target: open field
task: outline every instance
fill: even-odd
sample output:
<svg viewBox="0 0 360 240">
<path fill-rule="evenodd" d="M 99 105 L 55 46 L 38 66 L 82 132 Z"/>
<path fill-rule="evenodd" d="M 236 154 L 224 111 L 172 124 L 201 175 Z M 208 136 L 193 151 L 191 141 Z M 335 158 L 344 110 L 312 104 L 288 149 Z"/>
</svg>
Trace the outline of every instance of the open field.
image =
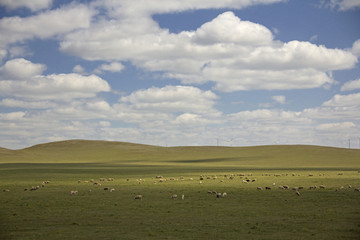
<svg viewBox="0 0 360 240">
<path fill-rule="evenodd" d="M 31 148 L 14 151 L 0 148 L 0 239 L 196 239 L 360 239 L 360 192 L 354 190 L 360 187 L 360 151 L 356 150 L 316 147 L 312 146 L 272 146 L 241 148 L 206 147 L 165 148 L 143 145 L 90 141 L 68 141 L 35 146 Z M 219 198 L 208 191 L 226 192 L 228 196 Z M 301 196 L 296 195 L 292 187 L 304 187 L 298 190 Z M 135 195 L 143 195 L 143 200 L 134 200 Z M 113 178 L 113 181 L 100 181 L 101 177 L 105 179 Z M 71 190 L 78 190 L 77 194 L 70 195 Z M 290 189 L 278 189 L 287 184 Z M 40 186 L 36 191 L 29 191 L 33 187 Z M 170 198 L 174 194 L 178 194 L 176 199 Z M 50 182 L 41 187 L 43 181 Z M 315 185 L 317 189 L 308 189 Z M 184 193 L 184 201 L 180 198 Z M 271 190 L 264 189 L 271 186 Z"/>
</svg>

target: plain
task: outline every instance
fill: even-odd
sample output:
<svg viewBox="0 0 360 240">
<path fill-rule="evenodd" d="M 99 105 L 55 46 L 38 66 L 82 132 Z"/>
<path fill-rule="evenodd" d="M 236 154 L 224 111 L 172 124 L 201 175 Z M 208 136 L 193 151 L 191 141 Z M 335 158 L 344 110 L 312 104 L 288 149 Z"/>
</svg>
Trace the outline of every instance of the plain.
<svg viewBox="0 0 360 240">
<path fill-rule="evenodd" d="M 360 192 L 354 190 L 360 187 L 360 150 L 312 146 L 266 146 L 239 148 L 235 147 L 182 147 L 170 148 L 115 142 L 73 140 L 39 145 L 23 150 L 0 149 L 0 239 L 196 239 L 360 239 Z M 223 197 L 217 197 L 216 193 L 228 193 Z M 138 195 L 142 195 L 142 199 L 133 199 Z M 175 193 L 178 198 L 171 198 Z"/>
</svg>

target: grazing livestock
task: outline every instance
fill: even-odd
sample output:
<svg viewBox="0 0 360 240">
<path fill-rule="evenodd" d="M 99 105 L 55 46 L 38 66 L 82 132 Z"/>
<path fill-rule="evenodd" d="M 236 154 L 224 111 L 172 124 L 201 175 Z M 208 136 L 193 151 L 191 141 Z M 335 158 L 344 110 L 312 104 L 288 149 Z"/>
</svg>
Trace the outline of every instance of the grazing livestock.
<svg viewBox="0 0 360 240">
<path fill-rule="evenodd" d="M 360 192 L 360 188 L 355 188 L 354 191 L 356 191 Z"/>
<path fill-rule="evenodd" d="M 300 192 L 298 191 L 295 192 L 297 196 L 300 196 Z"/>
<path fill-rule="evenodd" d="M 263 188 L 261 187 L 257 187 L 257 190 L 263 190 Z"/>
<path fill-rule="evenodd" d="M 134 199 L 135 200 L 142 200 L 143 196 L 141 195 L 136 195 Z"/>
<path fill-rule="evenodd" d="M 218 198 L 222 197 L 222 194 L 221 193 L 217 193 L 216 196 Z"/>
<path fill-rule="evenodd" d="M 172 199 L 176 199 L 177 198 L 177 194 L 173 194 L 171 197 Z"/>
<path fill-rule="evenodd" d="M 267 190 L 271 190 L 271 187 L 267 186 L 264 188 Z"/>
<path fill-rule="evenodd" d="M 78 193 L 78 191 L 76 190 L 71 190 L 70 193 L 72 195 L 74 195 Z"/>
<path fill-rule="evenodd" d="M 182 195 L 182 200 L 184 200 L 184 196 L 185 197 L 183 193 Z"/>
<path fill-rule="evenodd" d="M 105 191 L 110 189 L 107 187 L 104 188 Z"/>
<path fill-rule="evenodd" d="M 10 192 L 10 190 L 8 189 L 4 189 L 3 192 Z"/>
<path fill-rule="evenodd" d="M 114 192 L 116 190 L 113 188 L 109 190 L 111 191 L 109 192 Z"/>
<path fill-rule="evenodd" d="M 325 189 L 325 186 L 323 185 L 318 186 L 321 188 L 319 189 Z"/>
<path fill-rule="evenodd" d="M 222 197 L 226 197 L 227 195 L 227 193 L 225 191 L 222 195 Z"/>
</svg>

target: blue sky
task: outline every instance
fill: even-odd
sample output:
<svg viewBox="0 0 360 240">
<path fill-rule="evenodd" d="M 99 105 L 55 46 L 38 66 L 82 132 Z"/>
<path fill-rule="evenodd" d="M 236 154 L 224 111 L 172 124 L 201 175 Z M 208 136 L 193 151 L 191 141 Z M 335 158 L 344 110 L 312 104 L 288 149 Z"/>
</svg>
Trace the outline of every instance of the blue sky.
<svg viewBox="0 0 360 240">
<path fill-rule="evenodd" d="M 353 0 L 256 0 L 199 1 L 183 0 L 132 0 L 59 1 L 55 0 L 0 0 L 0 137 L 0 147 L 16 149 L 46 142 L 73 139 L 95 139 L 141 143 L 165 146 L 200 145 L 244 146 L 274 144 L 304 144 L 347 147 L 360 148 L 360 2 Z"/>
</svg>

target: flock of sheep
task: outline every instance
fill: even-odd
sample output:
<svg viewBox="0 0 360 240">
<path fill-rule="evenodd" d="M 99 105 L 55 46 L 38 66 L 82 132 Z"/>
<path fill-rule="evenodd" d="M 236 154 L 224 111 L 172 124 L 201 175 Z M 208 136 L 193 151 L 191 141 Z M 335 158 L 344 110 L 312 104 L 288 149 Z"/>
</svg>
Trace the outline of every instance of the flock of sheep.
<svg viewBox="0 0 360 240">
<path fill-rule="evenodd" d="M 248 183 L 256 184 L 258 183 L 257 179 L 253 178 L 253 174 L 249 173 L 250 174 L 225 174 L 220 177 L 216 176 L 217 175 L 205 176 L 203 175 L 199 176 L 199 184 L 201 184 L 206 180 L 220 180 L 220 182 L 224 182 L 225 180 L 229 180 L 240 179 L 242 184 L 250 184 Z M 93 179 L 86 180 L 84 181 L 78 180 L 78 183 L 88 183 L 93 185 L 99 187 L 104 183 L 114 181 L 114 178 L 100 178 L 98 182 Z M 183 181 L 186 179 L 184 177 L 176 178 L 165 178 L 162 176 L 157 176 L 153 178 L 153 184 L 162 183 L 169 181 Z M 276 188 L 283 190 L 292 189 L 297 196 L 301 196 L 300 191 L 306 188 L 303 186 L 290 187 L 287 185 L 280 185 Z M 51 181 L 43 181 L 40 185 L 29 188 L 25 188 L 24 191 L 35 191 L 46 186 Z M 221 193 L 213 190 L 207 192 L 216 196 L 216 198 L 223 198 L 227 196 L 226 192 Z M 260 186 L 255 187 L 257 190 L 262 191 L 263 189 L 268 190 L 275 188 L 276 184 L 275 182 L 270 185 L 264 187 Z M 312 185 L 308 187 L 309 190 L 322 189 L 326 189 L 325 185 Z M 283 176 L 288 176 L 290 174 L 262 174 L 263 178 L 264 177 L 272 176 L 277 178 Z M 346 188 L 352 188 L 352 186 L 348 185 L 345 187 L 342 185 L 335 189 L 335 191 L 340 191 Z M 115 188 L 104 187 L 103 190 L 105 191 L 114 192 Z M 134 200 L 142 200 L 144 196 L 139 194 L 134 197 Z M 78 190 L 70 190 L 70 195 L 78 195 Z M 141 184 L 146 180 L 142 179 L 136 179 L 136 184 Z M 170 198 L 174 200 L 178 198 L 178 194 L 172 194 Z M 181 193 L 181 199 L 184 200 L 185 199 L 185 195 Z M 354 188 L 354 191 L 360 192 L 360 188 Z M 294 173 L 289 176 L 291 176 L 301 176 Z M 4 189 L 3 192 L 9 192 L 9 189 Z M 313 177 L 313 174 L 308 174 L 308 177 Z M 189 178 L 186 180 L 192 181 L 195 179 Z M 325 174 L 320 173 L 319 176 L 324 176 Z M 343 175 L 343 173 L 338 173 L 338 175 Z M 127 183 L 131 179 L 126 179 Z M 91 189 L 88 191 L 91 192 Z"/>
<path fill-rule="evenodd" d="M 199 176 L 199 184 L 203 184 L 204 181 L 209 180 L 220 180 L 220 182 L 224 182 L 226 179 L 231 180 L 237 179 L 241 179 L 241 183 L 245 184 L 254 183 L 258 183 L 257 179 L 253 178 L 253 174 L 249 173 L 250 174 L 225 174 L 219 177 L 215 175 L 207 176 L 209 175 L 203 175 Z M 153 180 L 153 184 L 163 183 L 167 181 L 183 181 L 186 179 L 184 177 L 174 178 L 175 177 L 165 178 L 162 176 L 156 176 L 152 178 Z M 285 190 L 289 189 L 293 190 L 296 195 L 299 196 L 301 195 L 300 191 L 306 188 L 304 186 L 300 186 L 290 187 L 287 185 L 278 185 L 277 189 Z M 83 181 L 86 183 L 92 183 L 97 186 L 101 186 L 101 182 L 106 182 L 113 181 L 113 178 L 100 178 L 98 183 L 92 179 L 88 181 Z M 221 193 L 213 190 L 209 190 L 207 194 L 212 194 L 216 196 L 216 198 L 223 198 L 227 196 L 226 192 Z M 262 174 L 262 176 L 272 176 L 277 178 L 283 176 L 301 176 L 293 173 L 291 174 Z M 275 182 L 268 186 L 263 187 L 261 186 L 257 186 L 256 189 L 260 191 L 265 189 L 266 190 L 270 190 L 276 187 L 276 183 Z M 308 187 L 309 190 L 320 189 L 326 189 L 325 185 L 312 185 Z M 339 191 L 348 188 L 352 188 L 351 184 L 346 186 L 347 187 L 341 186 L 335 189 L 335 191 Z M 144 196 L 139 194 L 134 197 L 134 200 L 142 200 Z M 145 182 L 145 179 L 136 179 L 136 184 L 141 184 Z M 170 198 L 174 200 L 178 198 L 178 194 L 172 194 Z M 77 190 L 71 190 L 70 194 L 77 194 Z M 354 188 L 354 191 L 360 192 L 360 188 Z M 181 194 L 181 199 L 184 200 L 185 196 L 184 194 Z M 307 177 L 312 177 L 315 175 L 310 173 Z M 319 176 L 325 176 L 325 174 L 319 172 Z M 110 192 L 116 191 L 115 189 L 111 187 Z M 186 180 L 192 181 L 195 179 L 193 178 L 189 178 Z M 106 186 L 104 189 L 105 191 L 110 190 Z M 343 175 L 343 173 L 338 173 L 338 175 Z M 125 181 L 129 182 L 130 178 Z M 80 179 L 78 183 L 82 182 Z"/>
</svg>

